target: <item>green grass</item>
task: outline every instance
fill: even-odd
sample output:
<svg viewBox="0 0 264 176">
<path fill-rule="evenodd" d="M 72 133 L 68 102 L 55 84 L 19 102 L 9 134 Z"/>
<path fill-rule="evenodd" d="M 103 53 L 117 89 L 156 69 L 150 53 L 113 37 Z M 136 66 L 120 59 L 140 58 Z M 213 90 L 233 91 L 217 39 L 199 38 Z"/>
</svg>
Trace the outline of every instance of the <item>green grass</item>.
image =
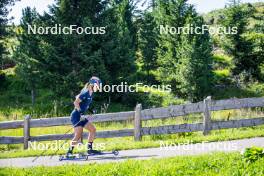
<svg viewBox="0 0 264 176">
<path fill-rule="evenodd" d="M 227 99 L 235 97 L 238 98 L 258 97 L 264 97 L 264 84 L 262 83 L 251 83 L 253 84 L 246 85 L 240 88 L 235 87 L 233 86 L 229 86 L 222 88 L 215 88 L 212 94 L 213 99 L 217 99 L 215 100 L 222 99 Z"/>
<path fill-rule="evenodd" d="M 225 85 L 230 83 L 230 70 L 228 69 L 221 69 L 219 70 L 214 70 L 213 73 L 213 80 L 215 84 Z"/>
<path fill-rule="evenodd" d="M 214 69 L 219 69 L 217 70 L 226 69 L 230 69 L 232 64 L 232 59 L 231 57 L 224 54 L 214 54 L 213 57 L 213 63 Z"/>
<path fill-rule="evenodd" d="M 0 71 L 4 73 L 8 76 L 14 76 L 15 74 L 15 67 L 11 68 L 10 68 L 3 70 Z"/>
<path fill-rule="evenodd" d="M 181 156 L 169 158 L 162 159 L 140 160 L 128 160 L 123 162 L 117 163 L 111 163 L 97 164 L 93 163 L 84 165 L 67 165 L 51 167 L 47 167 L 41 166 L 42 167 L 22 168 L 1 168 L 0 175 L 21 175 L 19 176 L 34 175 L 38 176 L 40 175 L 44 176 L 49 175 L 73 175 L 106 176 L 110 175 L 121 176 L 125 175 L 132 176 L 167 176 L 172 175 L 179 176 L 177 175 L 186 176 L 194 175 L 201 176 L 203 175 L 208 176 L 222 176 L 257 175 L 259 176 L 264 175 L 264 169 L 263 165 L 264 161 L 264 157 L 259 159 L 253 163 L 249 164 L 244 161 L 239 153 L 214 153 L 212 154 L 203 155 L 195 156 Z"/>
<path fill-rule="evenodd" d="M 223 69 L 221 70 L 215 70 L 214 73 L 218 75 L 220 77 L 228 77 L 230 75 L 230 71 L 227 69 Z"/>
</svg>

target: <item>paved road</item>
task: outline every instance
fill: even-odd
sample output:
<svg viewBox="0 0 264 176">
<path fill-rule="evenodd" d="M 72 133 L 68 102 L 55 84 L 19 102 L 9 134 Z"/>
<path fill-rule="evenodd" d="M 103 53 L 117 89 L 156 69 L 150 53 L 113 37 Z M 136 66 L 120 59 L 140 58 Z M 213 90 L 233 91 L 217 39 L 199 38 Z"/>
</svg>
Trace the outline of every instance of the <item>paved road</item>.
<svg viewBox="0 0 264 176">
<path fill-rule="evenodd" d="M 260 137 L 256 138 L 238 140 L 217 142 L 203 143 L 183 145 L 176 146 L 176 145 L 168 143 L 163 143 L 160 148 L 156 148 L 140 149 L 119 151 L 119 155 L 115 157 L 115 156 L 111 155 L 93 156 L 89 157 L 89 161 L 59 161 L 59 156 L 53 156 L 52 160 L 49 156 L 39 157 L 36 161 L 32 162 L 34 157 L 19 158 L 5 159 L 0 159 L 0 167 L 7 167 L 11 166 L 18 167 L 46 166 L 55 166 L 67 164 L 85 164 L 93 162 L 101 163 L 108 162 L 118 162 L 123 161 L 129 159 L 143 159 L 160 158 L 176 156 L 185 155 L 195 155 L 209 153 L 217 151 L 222 152 L 242 151 L 244 149 L 248 147 L 255 146 L 264 147 L 264 137 Z"/>
</svg>

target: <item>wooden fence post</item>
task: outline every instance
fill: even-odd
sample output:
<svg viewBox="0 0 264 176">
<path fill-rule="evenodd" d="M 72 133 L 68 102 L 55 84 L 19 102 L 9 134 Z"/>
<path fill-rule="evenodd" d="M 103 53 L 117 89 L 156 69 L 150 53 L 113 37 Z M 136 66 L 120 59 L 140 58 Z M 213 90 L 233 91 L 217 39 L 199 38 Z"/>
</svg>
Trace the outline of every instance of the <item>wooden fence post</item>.
<svg viewBox="0 0 264 176">
<path fill-rule="evenodd" d="M 142 136 L 141 135 L 141 114 L 142 106 L 141 104 L 137 104 L 136 108 L 135 109 L 134 125 L 134 140 L 136 141 L 140 141 Z"/>
<path fill-rule="evenodd" d="M 211 129 L 211 96 L 208 96 L 205 100 L 204 98 L 204 102 L 203 117 L 204 117 L 203 122 L 204 127 L 203 132 L 204 135 L 208 135 Z"/>
<path fill-rule="evenodd" d="M 24 121 L 24 149 L 28 149 L 28 142 L 30 138 L 30 117 L 31 119 L 30 115 L 26 115 L 28 116 L 25 116 Z"/>
</svg>

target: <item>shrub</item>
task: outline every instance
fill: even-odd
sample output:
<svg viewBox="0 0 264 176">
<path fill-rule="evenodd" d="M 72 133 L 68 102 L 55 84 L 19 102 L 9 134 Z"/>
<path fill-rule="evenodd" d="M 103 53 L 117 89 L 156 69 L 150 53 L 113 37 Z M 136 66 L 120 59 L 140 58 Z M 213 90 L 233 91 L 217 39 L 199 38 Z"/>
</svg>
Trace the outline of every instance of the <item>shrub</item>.
<svg viewBox="0 0 264 176">
<path fill-rule="evenodd" d="M 257 147 L 253 147 L 249 148 L 246 148 L 245 151 L 242 152 L 243 158 L 247 163 L 251 163 L 254 162 L 259 159 L 263 157 L 264 157 L 264 152 L 263 148 Z"/>
</svg>

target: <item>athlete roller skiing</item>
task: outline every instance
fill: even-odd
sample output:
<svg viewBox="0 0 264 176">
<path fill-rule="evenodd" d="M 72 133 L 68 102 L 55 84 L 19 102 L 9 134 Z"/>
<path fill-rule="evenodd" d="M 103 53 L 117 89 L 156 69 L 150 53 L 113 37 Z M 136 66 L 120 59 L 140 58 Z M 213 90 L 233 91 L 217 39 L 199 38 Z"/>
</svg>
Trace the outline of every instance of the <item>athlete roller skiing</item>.
<svg viewBox="0 0 264 176">
<path fill-rule="evenodd" d="M 98 77 L 92 76 L 81 91 L 76 97 L 75 101 L 74 102 L 74 109 L 71 114 L 71 121 L 74 128 L 74 137 L 70 143 L 70 147 L 67 153 L 67 156 L 73 154 L 73 151 L 74 147 L 82 136 L 83 132 L 83 128 L 89 131 L 88 141 L 87 150 L 87 154 L 99 154 L 102 152 L 93 149 L 93 142 L 95 138 L 96 130 L 95 126 L 86 118 L 83 120 L 81 120 L 81 115 L 84 115 L 87 110 L 91 111 L 89 108 L 92 102 L 93 96 L 94 93 L 98 91 L 100 87 L 101 81 Z"/>
</svg>

